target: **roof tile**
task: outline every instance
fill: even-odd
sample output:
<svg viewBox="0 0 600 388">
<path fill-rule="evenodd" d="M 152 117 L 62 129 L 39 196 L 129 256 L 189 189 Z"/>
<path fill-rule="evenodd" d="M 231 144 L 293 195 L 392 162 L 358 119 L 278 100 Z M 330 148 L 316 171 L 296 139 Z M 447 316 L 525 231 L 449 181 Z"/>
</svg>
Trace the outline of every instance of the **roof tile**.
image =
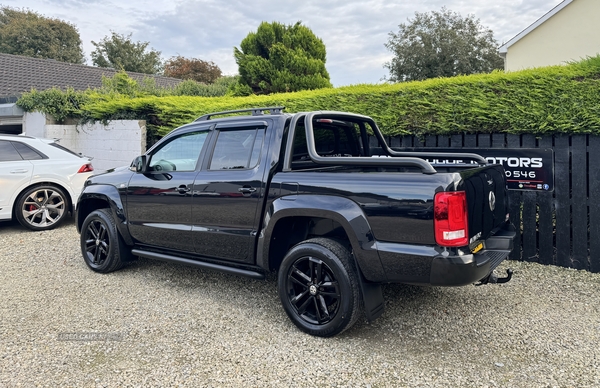
<svg viewBox="0 0 600 388">
<path fill-rule="evenodd" d="M 49 59 L 43 59 L 0 53 L 0 99 L 13 99 L 34 88 L 41 91 L 55 87 L 63 89 L 70 87 L 76 90 L 85 90 L 89 88 L 97 88 L 102 86 L 102 76 L 112 77 L 118 72 L 114 69 L 72 64 Z M 155 80 L 157 86 L 164 87 L 172 87 L 178 85 L 182 80 L 174 78 L 131 72 L 126 72 L 130 77 L 139 82 L 146 78 L 151 78 Z"/>
</svg>

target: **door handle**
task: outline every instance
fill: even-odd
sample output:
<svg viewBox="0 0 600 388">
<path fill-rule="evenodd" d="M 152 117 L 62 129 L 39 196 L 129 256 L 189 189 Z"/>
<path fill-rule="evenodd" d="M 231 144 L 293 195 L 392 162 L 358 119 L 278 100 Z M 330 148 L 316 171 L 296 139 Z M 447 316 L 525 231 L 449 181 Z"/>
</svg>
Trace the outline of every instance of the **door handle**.
<svg viewBox="0 0 600 388">
<path fill-rule="evenodd" d="M 16 169 L 9 172 L 12 174 L 21 174 L 26 173 L 30 170 L 26 169 Z"/>
<path fill-rule="evenodd" d="M 181 194 L 186 194 L 184 193 L 190 192 L 191 189 L 185 185 L 181 185 L 175 190 L 177 191 Z"/>
<path fill-rule="evenodd" d="M 257 191 L 256 188 L 250 187 L 242 187 L 238 189 L 239 192 L 245 194 L 249 194 L 253 193 Z"/>
</svg>

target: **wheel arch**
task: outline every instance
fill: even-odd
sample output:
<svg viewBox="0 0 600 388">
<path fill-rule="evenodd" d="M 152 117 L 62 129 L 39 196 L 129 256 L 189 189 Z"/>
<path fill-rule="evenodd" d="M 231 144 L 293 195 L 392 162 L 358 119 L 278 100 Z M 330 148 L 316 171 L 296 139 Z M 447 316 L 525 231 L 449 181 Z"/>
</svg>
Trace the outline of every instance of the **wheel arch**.
<svg viewBox="0 0 600 388">
<path fill-rule="evenodd" d="M 92 185 L 86 187 L 79 198 L 76 211 L 76 222 L 77 230 L 81 233 L 81 228 L 85 219 L 89 214 L 98 209 L 110 209 L 117 226 L 117 229 L 127 245 L 133 245 L 133 241 L 129 233 L 127 226 L 127 222 L 125 210 L 119 193 L 114 186 L 106 185 Z"/>
<path fill-rule="evenodd" d="M 385 274 L 376 248 L 376 244 L 368 220 L 358 205 L 349 199 L 341 197 L 318 195 L 303 195 L 291 200 L 280 198 L 274 201 L 266 210 L 257 248 L 257 264 L 268 271 L 277 270 L 284 256 L 291 247 L 304 240 L 315 237 L 325 237 L 335 239 L 348 246 L 353 253 L 358 267 L 368 281 L 385 282 Z"/>
<path fill-rule="evenodd" d="M 77 200 L 72 197 L 72 193 L 67 186 L 55 181 L 40 181 L 38 182 L 30 182 L 27 186 L 20 190 L 14 198 L 12 202 L 12 209 L 11 218 L 15 219 L 17 210 L 18 200 L 25 192 L 33 188 L 40 186 L 54 186 L 60 189 L 66 195 L 67 205 L 67 210 L 73 214 L 74 206 L 74 202 Z"/>
</svg>

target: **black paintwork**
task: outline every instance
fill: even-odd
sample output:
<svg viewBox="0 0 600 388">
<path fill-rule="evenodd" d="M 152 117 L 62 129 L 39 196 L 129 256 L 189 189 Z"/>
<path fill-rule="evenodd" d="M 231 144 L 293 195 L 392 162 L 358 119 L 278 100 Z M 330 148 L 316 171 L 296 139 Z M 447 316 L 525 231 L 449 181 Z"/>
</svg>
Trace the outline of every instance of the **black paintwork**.
<svg viewBox="0 0 600 388">
<path fill-rule="evenodd" d="M 112 208 L 120 233 L 136 254 L 167 260 L 177 260 L 219 270 L 233 268 L 230 272 L 253 277 L 275 269 L 289 247 L 311 234 L 347 240 L 365 282 L 399 282 L 415 284 L 458 285 L 475 282 L 489 274 L 496 262 L 488 258 L 510 252 L 512 241 L 509 224 L 498 218 L 507 213 L 504 197 L 504 178 L 496 173 L 502 168 L 491 166 L 453 172 L 420 171 L 398 172 L 393 159 L 383 159 L 380 167 L 373 158 L 362 166 L 354 166 L 341 157 L 328 158 L 328 166 L 344 160 L 339 166 L 295 171 L 291 169 L 291 157 L 284 159 L 291 148 L 287 139 L 289 126 L 294 116 L 281 114 L 259 116 L 239 116 L 193 123 L 172 132 L 147 152 L 149 158 L 154 149 L 175 136 L 196 129 L 201 125 L 211 131 L 194 171 L 136 171 L 132 168 L 123 168 L 89 178 L 79 201 L 77 215 L 78 229 L 89 212 L 101 207 Z M 494 175 L 496 180 L 490 186 L 502 199 L 480 239 L 489 241 L 489 248 L 472 255 L 469 248 L 448 249 L 435 245 L 433 226 L 433 200 L 436 192 L 459 190 L 474 179 Z M 250 169 L 209 171 L 208 164 L 219 131 L 249 124 L 266 126 L 266 133 L 258 165 Z M 482 218 L 486 199 L 481 203 L 470 198 L 469 216 L 474 224 Z M 499 249 L 494 233 L 509 233 L 503 239 Z"/>
</svg>

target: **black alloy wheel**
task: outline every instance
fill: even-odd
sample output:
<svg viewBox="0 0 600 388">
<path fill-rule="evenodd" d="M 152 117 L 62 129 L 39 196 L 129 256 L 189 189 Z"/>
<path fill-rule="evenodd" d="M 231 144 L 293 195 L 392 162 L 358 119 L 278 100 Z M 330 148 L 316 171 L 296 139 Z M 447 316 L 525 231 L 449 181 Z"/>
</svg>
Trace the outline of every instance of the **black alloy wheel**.
<svg viewBox="0 0 600 388">
<path fill-rule="evenodd" d="M 296 260 L 288 272 L 286 285 L 287 293 L 293 308 L 300 317 L 307 322 L 316 325 L 322 325 L 330 322 L 338 312 L 341 297 L 339 289 L 339 285 L 331 268 L 320 259 L 310 256 L 304 256 Z"/>
<path fill-rule="evenodd" d="M 85 262 L 88 267 L 96 272 L 105 273 L 111 272 L 120 269 L 126 262 L 134 260 L 130 249 L 123 241 L 117 229 L 112 215 L 109 209 L 100 209 L 94 211 L 87 216 L 82 225 L 80 240 L 82 254 Z"/>
<path fill-rule="evenodd" d="M 326 337 L 334 336 L 344 331 L 353 325 L 362 312 L 362 301 L 358 282 L 358 278 L 351 253 L 341 244 L 334 240 L 323 238 L 314 238 L 298 244 L 289 251 L 283 260 L 278 274 L 278 291 L 284 309 L 294 324 L 302 330 L 312 335 Z"/>
</svg>

